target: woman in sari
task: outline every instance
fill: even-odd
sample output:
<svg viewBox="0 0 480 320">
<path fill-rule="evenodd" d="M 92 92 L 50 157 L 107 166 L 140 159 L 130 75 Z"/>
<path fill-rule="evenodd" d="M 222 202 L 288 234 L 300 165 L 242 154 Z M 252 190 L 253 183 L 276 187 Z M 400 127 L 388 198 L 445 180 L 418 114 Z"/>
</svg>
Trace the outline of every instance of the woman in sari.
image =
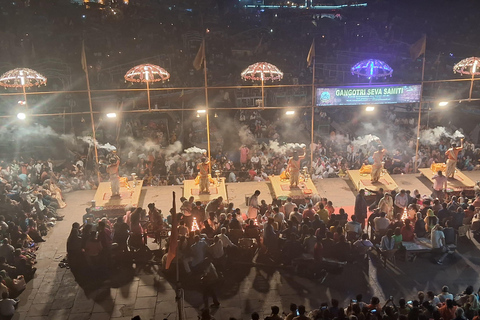
<svg viewBox="0 0 480 320">
<path fill-rule="evenodd" d="M 53 179 L 50 179 L 49 188 L 52 197 L 57 200 L 60 209 L 61 208 L 62 209 L 66 207 L 66 203 L 63 200 L 63 198 L 61 190 L 54 182 Z"/>
</svg>

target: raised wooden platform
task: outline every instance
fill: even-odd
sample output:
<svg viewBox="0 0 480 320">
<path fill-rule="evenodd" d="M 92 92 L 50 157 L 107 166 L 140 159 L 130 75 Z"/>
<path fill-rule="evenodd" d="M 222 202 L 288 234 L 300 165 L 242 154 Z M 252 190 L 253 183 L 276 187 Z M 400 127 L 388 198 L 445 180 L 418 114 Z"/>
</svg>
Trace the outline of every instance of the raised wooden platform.
<svg viewBox="0 0 480 320">
<path fill-rule="evenodd" d="M 312 180 L 308 178 L 306 182 L 300 177 L 299 188 L 290 188 L 290 183 L 288 179 L 281 179 L 279 175 L 274 175 L 269 177 L 274 194 L 275 198 L 282 200 L 286 200 L 289 196 L 293 199 L 300 200 L 306 199 L 304 198 L 309 197 L 319 194 Z"/>
<path fill-rule="evenodd" d="M 111 182 L 101 182 L 97 190 L 94 198 L 96 207 L 102 207 L 106 209 L 110 207 L 136 207 L 139 205 L 139 201 L 143 184 L 143 180 L 136 180 L 136 182 L 128 181 L 128 185 L 121 185 L 120 189 L 120 193 L 121 197 L 117 198 L 111 198 L 112 193 L 111 188 Z"/>
<path fill-rule="evenodd" d="M 358 192 L 361 189 L 368 189 L 374 191 L 378 191 L 381 187 L 386 192 L 398 189 L 398 186 L 391 176 L 385 171 L 381 176 L 378 182 L 373 183 L 371 180 L 371 174 L 361 175 L 359 170 L 348 170 L 347 173 L 350 179 Z"/>
<path fill-rule="evenodd" d="M 195 180 L 184 180 L 183 185 L 183 196 L 188 199 L 192 195 L 195 199 L 195 201 L 200 201 L 203 203 L 207 203 L 212 200 L 221 196 L 223 198 L 224 202 L 228 202 L 228 195 L 226 186 L 225 182 L 225 178 L 219 178 L 219 180 L 215 179 L 212 179 L 218 183 L 210 183 L 209 189 L 211 194 L 199 194 L 199 186 Z"/>
<path fill-rule="evenodd" d="M 456 169 L 454 179 L 448 179 L 447 184 L 447 192 L 459 192 L 467 190 L 474 190 L 475 182 L 468 177 L 462 172 L 457 168 Z M 419 170 L 421 174 L 431 181 L 433 186 L 432 177 L 437 173 L 428 168 L 421 168 Z"/>
</svg>

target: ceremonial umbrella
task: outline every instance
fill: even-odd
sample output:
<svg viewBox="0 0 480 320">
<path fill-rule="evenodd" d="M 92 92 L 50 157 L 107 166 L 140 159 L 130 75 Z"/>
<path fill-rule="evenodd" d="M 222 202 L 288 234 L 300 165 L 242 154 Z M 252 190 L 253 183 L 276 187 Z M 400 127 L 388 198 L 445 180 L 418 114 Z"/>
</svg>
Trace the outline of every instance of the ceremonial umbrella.
<svg viewBox="0 0 480 320">
<path fill-rule="evenodd" d="M 283 73 L 275 65 L 265 62 L 257 62 L 247 67 L 241 74 L 242 79 L 256 81 L 261 80 L 262 98 L 262 108 L 266 107 L 265 106 L 264 101 L 264 81 L 274 81 L 283 79 Z"/>
<path fill-rule="evenodd" d="M 37 86 L 46 85 L 47 78 L 36 71 L 28 68 L 18 68 L 5 72 L 0 78 L 0 86 L 7 88 L 22 88 L 24 96 L 25 104 L 27 100 L 26 95 L 26 87 L 32 87 Z"/>
<path fill-rule="evenodd" d="M 476 57 L 471 57 L 464 59 L 454 65 L 453 70 L 454 73 L 459 73 L 462 75 L 466 74 L 467 75 L 471 75 L 471 82 L 469 96 L 469 100 L 471 99 L 472 95 L 473 86 L 474 80 L 475 75 L 479 75 L 480 71 L 478 67 L 480 67 L 480 58 Z"/>
<path fill-rule="evenodd" d="M 161 81 L 164 82 L 170 78 L 170 74 L 164 69 L 156 65 L 150 64 L 143 64 L 134 67 L 127 72 L 124 77 L 126 81 L 137 83 L 142 82 L 146 83 L 147 88 L 148 108 L 151 112 L 150 94 L 149 87 L 150 82 L 157 82 Z"/>
<path fill-rule="evenodd" d="M 382 77 L 385 78 L 392 75 L 393 70 L 388 64 L 383 61 L 375 59 L 370 59 L 368 60 L 363 60 L 354 65 L 351 69 L 352 74 L 355 75 L 365 77 L 371 82 L 373 78 L 377 79 Z"/>
</svg>

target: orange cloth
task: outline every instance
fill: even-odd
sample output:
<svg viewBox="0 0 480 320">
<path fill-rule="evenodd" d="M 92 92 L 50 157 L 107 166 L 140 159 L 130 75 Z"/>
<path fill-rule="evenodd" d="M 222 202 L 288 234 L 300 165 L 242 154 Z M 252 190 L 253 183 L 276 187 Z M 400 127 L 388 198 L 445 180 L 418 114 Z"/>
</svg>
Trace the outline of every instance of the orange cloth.
<svg viewBox="0 0 480 320">
<path fill-rule="evenodd" d="M 441 171 L 445 172 L 446 170 L 446 164 L 444 163 L 432 163 L 431 167 L 429 168 L 433 171 L 431 172 L 438 173 L 436 172 Z"/>
<path fill-rule="evenodd" d="M 453 160 L 456 161 L 458 157 L 459 152 L 464 148 L 461 147 L 457 147 L 455 148 L 451 148 L 447 150 L 445 154 L 448 158 L 449 160 Z"/>
<path fill-rule="evenodd" d="M 362 175 L 371 174 L 372 170 L 372 165 L 366 165 L 364 163 L 360 169 L 360 174 Z"/>
</svg>

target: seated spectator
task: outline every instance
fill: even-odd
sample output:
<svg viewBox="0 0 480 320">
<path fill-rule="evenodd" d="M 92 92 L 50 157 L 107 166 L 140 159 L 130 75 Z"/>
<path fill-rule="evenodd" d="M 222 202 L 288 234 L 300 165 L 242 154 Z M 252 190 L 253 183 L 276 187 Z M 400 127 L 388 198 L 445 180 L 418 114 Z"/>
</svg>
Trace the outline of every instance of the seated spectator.
<svg viewBox="0 0 480 320">
<path fill-rule="evenodd" d="M 390 225 L 390 221 L 387 217 L 386 219 L 386 214 L 385 212 L 381 212 L 379 217 L 374 218 L 373 223 L 376 237 L 380 237 L 384 236 L 388 229 Z"/>
<path fill-rule="evenodd" d="M 347 235 L 347 240 L 351 241 L 355 241 L 360 238 L 360 237 L 362 233 L 362 228 L 360 223 L 356 221 L 357 217 L 354 215 L 351 216 L 351 221 L 347 222 L 345 225 L 345 231 Z"/>
<path fill-rule="evenodd" d="M 426 215 L 425 220 L 424 218 L 426 231 L 428 233 L 430 233 L 431 229 L 436 225 L 439 224 L 439 220 L 438 219 L 435 215 L 432 209 L 428 209 L 426 213 Z"/>
<path fill-rule="evenodd" d="M 402 241 L 410 242 L 414 241 L 415 237 L 414 229 L 412 228 L 410 219 L 405 219 L 404 223 L 406 224 L 401 228 Z"/>
<path fill-rule="evenodd" d="M 337 243 L 333 246 L 333 250 L 334 254 L 333 257 L 339 261 L 346 262 L 344 261 L 349 261 L 351 253 L 351 246 L 350 242 L 346 241 L 346 239 L 344 235 L 340 235 L 338 243 Z"/>
<path fill-rule="evenodd" d="M 16 308 L 18 304 L 18 300 L 10 299 L 9 296 L 8 292 L 2 291 L 1 296 L 2 294 L 2 298 L 0 301 L 0 317 L 3 319 L 12 319 L 15 313 Z"/>
<path fill-rule="evenodd" d="M 15 249 L 11 244 L 10 246 L 10 242 L 8 238 L 4 238 L 2 241 L 2 245 L 0 245 L 0 257 L 5 257 L 5 258 L 8 263 L 12 263 L 13 261 L 13 254 Z"/>
<path fill-rule="evenodd" d="M 426 231 L 425 222 L 422 218 L 422 215 L 419 211 L 417 214 L 417 219 L 415 223 L 414 232 L 417 238 L 422 238 L 426 236 Z"/>
<path fill-rule="evenodd" d="M 448 299 L 453 300 L 453 293 L 452 295 L 449 291 L 449 287 L 447 286 L 443 286 L 442 289 L 441 293 L 437 295 L 437 297 L 441 303 L 443 303 Z"/>
</svg>

